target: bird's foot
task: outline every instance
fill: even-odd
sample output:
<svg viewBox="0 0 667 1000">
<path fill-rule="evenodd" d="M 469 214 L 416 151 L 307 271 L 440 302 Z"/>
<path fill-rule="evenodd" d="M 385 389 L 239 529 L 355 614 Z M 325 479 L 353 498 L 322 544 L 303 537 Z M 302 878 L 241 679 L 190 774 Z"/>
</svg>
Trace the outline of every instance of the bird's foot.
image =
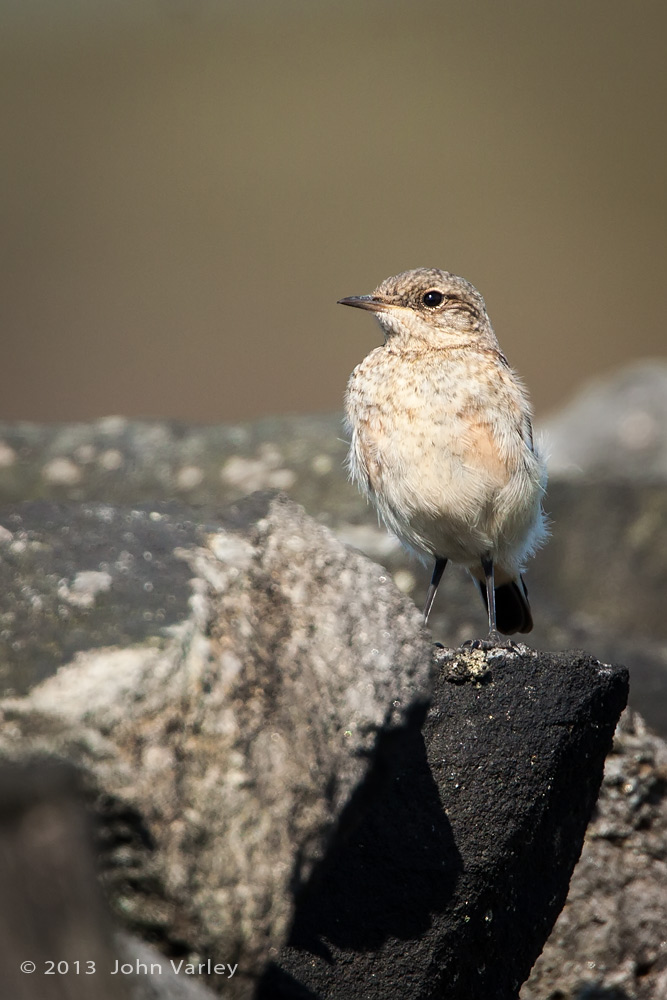
<svg viewBox="0 0 667 1000">
<path fill-rule="evenodd" d="M 499 632 L 491 631 L 486 639 L 472 639 L 464 641 L 461 646 L 466 649 L 488 651 L 497 648 L 502 642 Z"/>
<path fill-rule="evenodd" d="M 462 648 L 474 650 L 488 651 L 497 650 L 508 650 L 517 653 L 523 652 L 526 647 L 509 638 L 502 636 L 497 630 L 491 630 L 486 639 L 479 639 L 467 640 L 462 643 Z"/>
</svg>

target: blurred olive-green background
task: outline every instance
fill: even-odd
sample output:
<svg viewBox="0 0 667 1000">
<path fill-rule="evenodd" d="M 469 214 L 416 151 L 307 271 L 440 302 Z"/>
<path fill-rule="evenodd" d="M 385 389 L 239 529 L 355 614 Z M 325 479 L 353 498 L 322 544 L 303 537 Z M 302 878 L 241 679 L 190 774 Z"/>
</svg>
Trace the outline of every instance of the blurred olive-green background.
<svg viewBox="0 0 667 1000">
<path fill-rule="evenodd" d="M 663 1 L 557 0 L 439 0 L 338 0 L 0 0 L 1 157 L 0 419 L 79 420 L 112 413 L 218 422 L 267 414 L 338 409 L 350 369 L 381 339 L 371 317 L 335 306 L 337 297 L 368 292 L 387 275 L 414 266 L 439 266 L 465 275 L 481 289 L 502 346 L 531 388 L 539 416 L 560 403 L 586 378 L 639 356 L 666 354 L 665 305 L 667 6 Z"/>
</svg>

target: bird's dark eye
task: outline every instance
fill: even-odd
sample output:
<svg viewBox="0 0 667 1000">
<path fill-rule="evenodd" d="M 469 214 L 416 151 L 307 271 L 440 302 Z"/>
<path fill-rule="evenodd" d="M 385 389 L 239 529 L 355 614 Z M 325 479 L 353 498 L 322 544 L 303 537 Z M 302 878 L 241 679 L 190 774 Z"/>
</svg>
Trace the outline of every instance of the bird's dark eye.
<svg viewBox="0 0 667 1000">
<path fill-rule="evenodd" d="M 422 297 L 423 304 L 429 308 L 436 308 L 441 305 L 445 297 L 439 290 L 428 290 Z"/>
</svg>

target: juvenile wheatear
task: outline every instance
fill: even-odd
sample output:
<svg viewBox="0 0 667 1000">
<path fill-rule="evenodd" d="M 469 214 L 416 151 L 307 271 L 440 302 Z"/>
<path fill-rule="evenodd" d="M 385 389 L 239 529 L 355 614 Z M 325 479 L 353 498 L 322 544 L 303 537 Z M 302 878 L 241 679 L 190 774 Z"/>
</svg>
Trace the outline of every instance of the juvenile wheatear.
<svg viewBox="0 0 667 1000">
<path fill-rule="evenodd" d="M 345 413 L 351 436 L 349 467 L 351 476 L 375 506 L 388 528 L 419 555 L 434 557 L 435 564 L 424 612 L 427 621 L 447 560 L 464 565 L 476 581 L 487 607 L 490 638 L 532 630 L 533 623 L 522 573 L 525 561 L 543 541 L 546 533 L 541 503 L 546 483 L 546 465 L 533 446 L 530 406 L 526 391 L 501 352 L 480 293 L 465 279 L 438 269 L 419 268 L 385 279 L 371 295 L 343 298 L 340 303 L 374 312 L 386 339 L 356 367 L 348 382 Z"/>
</svg>

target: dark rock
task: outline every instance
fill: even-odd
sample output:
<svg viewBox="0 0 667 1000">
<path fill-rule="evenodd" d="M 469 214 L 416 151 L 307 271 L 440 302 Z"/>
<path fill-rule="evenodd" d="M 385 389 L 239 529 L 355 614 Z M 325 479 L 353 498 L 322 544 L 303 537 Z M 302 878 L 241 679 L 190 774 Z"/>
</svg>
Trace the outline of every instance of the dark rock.
<svg viewBox="0 0 667 1000">
<path fill-rule="evenodd" d="M 622 718 L 606 768 L 601 794 L 571 883 L 568 899 L 550 938 L 521 993 L 521 1000 L 545 1000 L 552 997 L 573 1000 L 589 997 L 653 1000 L 667 996 L 667 950 L 664 939 L 667 920 L 667 744 L 649 731 L 638 714 L 627 711 Z"/>
<path fill-rule="evenodd" d="M 0 535 L 0 679 L 3 690 L 22 693 L 66 663 L 79 651 L 114 645 L 123 647 L 157 638 L 189 616 L 191 568 L 177 554 L 204 544 L 210 525 L 196 522 L 194 511 L 161 505 L 131 509 L 101 505 L 39 501 L 4 508 L 0 520 L 4 533 Z"/>
<path fill-rule="evenodd" d="M 604 758 L 626 695 L 626 672 L 601 665 L 583 654 L 535 654 L 524 647 L 519 651 L 441 653 L 433 701 L 422 735 L 414 733 L 405 739 L 395 766 L 355 827 L 341 832 L 298 902 L 289 945 L 264 977 L 260 998 L 301 997 L 429 998 L 503 1000 L 516 997 L 563 904 L 602 775 Z"/>
<path fill-rule="evenodd" d="M 529 567 L 529 576 L 536 594 L 543 595 L 552 615 L 558 608 L 564 630 L 595 624 L 609 633 L 621 637 L 667 639 L 667 617 L 664 612 L 664 595 L 667 589 L 667 489 L 665 485 L 645 484 L 640 488 L 628 483 L 601 482 L 594 484 L 579 484 L 556 481 L 549 487 L 546 506 L 553 519 L 551 540 Z"/>
<path fill-rule="evenodd" d="M 664 595 L 667 591 L 667 489 L 666 485 L 600 482 L 577 484 L 557 480 L 550 485 L 545 506 L 553 521 L 551 540 L 530 565 L 527 578 L 537 624 L 529 640 L 539 648 L 571 646 L 594 649 L 601 659 L 628 664 L 631 676 L 631 702 L 658 733 L 667 734 L 667 619 L 664 612 Z"/>
<path fill-rule="evenodd" d="M 93 994 L 96 1000 L 213 1000 L 214 994 L 197 981 L 201 976 L 176 973 L 186 963 L 171 962 L 145 942 L 122 932 L 114 933 L 112 921 L 96 880 L 91 825 L 84 809 L 76 770 L 48 757 L 33 759 L 29 765 L 0 767 L 0 982 L 0 997 L 16 1000 L 89 1000 Z M 24 969 L 25 963 L 32 963 L 32 971 Z"/>
<path fill-rule="evenodd" d="M 124 978 L 111 976 L 116 956 L 112 941 L 111 922 L 96 880 L 88 819 L 81 804 L 75 770 L 47 759 L 25 766 L 0 766 L 0 996 L 11 1000 L 88 1000 L 92 991 L 99 1000 L 129 1000 Z"/>
</svg>

